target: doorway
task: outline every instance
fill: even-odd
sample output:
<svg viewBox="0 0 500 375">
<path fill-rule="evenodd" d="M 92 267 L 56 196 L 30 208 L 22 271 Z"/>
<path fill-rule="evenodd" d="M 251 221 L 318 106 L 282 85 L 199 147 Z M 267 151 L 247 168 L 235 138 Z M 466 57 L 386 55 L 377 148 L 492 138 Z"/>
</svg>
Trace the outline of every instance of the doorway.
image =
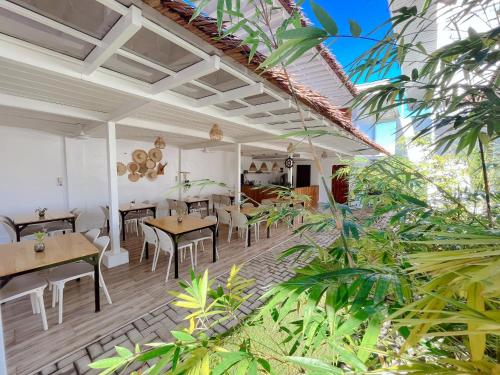
<svg viewBox="0 0 500 375">
<path fill-rule="evenodd" d="M 337 203 L 346 203 L 348 199 L 349 185 L 348 179 L 347 175 L 342 177 L 338 177 L 332 178 L 332 184 L 331 188 L 333 197 Z M 345 167 L 345 165 L 332 165 L 332 175 L 336 173 L 341 168 Z"/>
<path fill-rule="evenodd" d="M 296 187 L 305 187 L 310 186 L 311 170 L 311 166 L 309 165 L 297 165 Z"/>
</svg>

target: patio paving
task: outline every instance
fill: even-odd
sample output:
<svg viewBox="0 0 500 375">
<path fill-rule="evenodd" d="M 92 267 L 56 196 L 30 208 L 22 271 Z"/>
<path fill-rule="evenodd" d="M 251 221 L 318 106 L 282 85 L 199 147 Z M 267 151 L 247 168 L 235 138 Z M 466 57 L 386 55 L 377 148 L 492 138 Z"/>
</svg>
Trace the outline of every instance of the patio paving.
<svg viewBox="0 0 500 375">
<path fill-rule="evenodd" d="M 128 348 L 133 349 L 135 343 L 143 343 L 163 341 L 167 341 L 171 339 L 169 332 L 176 328 L 184 326 L 182 319 L 186 311 L 171 305 L 171 299 L 161 306 L 152 310 L 135 320 L 95 341 L 89 343 L 84 347 L 68 355 L 41 369 L 36 374 L 41 375 L 70 375 L 95 374 L 99 372 L 89 368 L 88 364 L 95 360 L 115 355 L 114 347 L 118 345 Z M 283 260 L 276 260 L 281 251 L 294 245 L 305 241 L 298 236 L 293 236 L 247 261 L 240 272 L 241 276 L 255 279 L 255 283 L 249 291 L 254 294 L 241 306 L 239 313 L 243 317 L 250 314 L 263 304 L 258 298 L 274 284 L 287 280 L 293 276 L 293 268 L 304 264 L 303 260 L 295 262 L 295 257 L 289 257 Z M 314 235 L 314 239 L 321 245 L 327 245 L 335 239 L 337 233 L 333 231 L 328 233 L 322 233 Z M 215 332 L 221 333 L 231 328 L 235 323 L 227 322 L 215 327 Z M 228 273 L 224 273 L 216 278 L 219 282 L 224 283 Z M 133 371 L 133 367 L 126 371 Z"/>
</svg>

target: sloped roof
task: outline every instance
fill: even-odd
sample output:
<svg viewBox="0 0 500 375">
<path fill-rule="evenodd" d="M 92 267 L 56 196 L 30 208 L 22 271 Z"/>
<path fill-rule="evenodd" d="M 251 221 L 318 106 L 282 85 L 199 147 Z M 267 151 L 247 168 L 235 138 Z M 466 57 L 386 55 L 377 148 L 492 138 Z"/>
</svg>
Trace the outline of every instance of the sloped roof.
<svg viewBox="0 0 500 375">
<path fill-rule="evenodd" d="M 343 68 L 332 53 L 323 45 L 323 44 L 319 44 L 316 48 L 320 55 L 334 72 L 348 90 L 354 96 L 358 94 L 358 91 L 355 86 L 350 80 Z M 299 13 L 301 20 L 302 26 L 309 26 L 312 24 L 307 18 L 302 11 L 301 8 L 297 7 L 293 0 L 278 0 L 285 10 L 291 15 L 292 15 L 294 11 Z"/>
<path fill-rule="evenodd" d="M 250 47 L 242 44 L 240 39 L 230 35 L 226 37 L 216 39 L 219 35 L 216 20 L 202 14 L 191 22 L 189 22 L 194 12 L 194 8 L 181 0 L 141 0 L 165 16 L 212 45 L 228 56 L 255 72 L 259 72 L 260 76 L 289 94 L 293 95 L 288 82 L 291 82 L 297 94 L 297 100 L 306 105 L 371 147 L 381 152 L 389 154 L 383 147 L 374 142 L 358 129 L 353 124 L 348 113 L 330 103 L 328 99 L 316 92 L 304 86 L 293 81 L 293 79 L 288 80 L 283 71 L 276 69 L 265 71 L 259 71 L 259 65 L 267 58 L 262 54 L 257 52 L 249 62 Z M 337 62 L 338 67 L 342 70 Z"/>
</svg>

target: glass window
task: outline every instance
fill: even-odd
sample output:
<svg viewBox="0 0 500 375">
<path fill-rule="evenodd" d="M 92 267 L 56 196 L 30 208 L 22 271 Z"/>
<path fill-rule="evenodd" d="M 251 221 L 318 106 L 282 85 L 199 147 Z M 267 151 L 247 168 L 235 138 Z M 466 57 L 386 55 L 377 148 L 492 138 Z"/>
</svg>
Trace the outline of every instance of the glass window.
<svg viewBox="0 0 500 375">
<path fill-rule="evenodd" d="M 160 72 L 154 69 L 119 55 L 115 54 L 109 58 L 102 66 L 113 71 L 124 74 L 124 75 L 144 81 L 150 83 L 154 83 L 168 76 L 166 73 Z"/>
<path fill-rule="evenodd" d="M 247 97 L 243 99 L 246 102 L 252 105 L 257 105 L 269 103 L 277 101 L 276 99 L 271 96 L 267 94 L 263 93 L 263 94 L 256 95 Z"/>
<path fill-rule="evenodd" d="M 187 83 L 183 85 L 170 90 L 175 92 L 189 97 L 194 99 L 198 99 L 213 95 L 214 95 L 213 92 L 204 89 L 190 83 Z"/>
<path fill-rule="evenodd" d="M 202 60 L 201 58 L 195 55 L 173 43 L 145 28 L 141 28 L 123 47 L 123 49 L 161 65 L 168 69 L 177 72 L 190 66 Z"/>
<path fill-rule="evenodd" d="M 232 75 L 221 69 L 217 71 L 203 77 L 198 80 L 213 88 L 223 92 L 242 87 L 248 84 Z"/>
<path fill-rule="evenodd" d="M 234 101 L 230 101 L 228 102 L 215 105 L 216 106 L 223 109 L 228 110 L 232 110 L 242 108 L 246 108 L 246 106 L 240 103 Z"/>
<path fill-rule="evenodd" d="M 101 40 L 118 20 L 121 16 L 107 7 L 94 0 L 10 0 L 10 1 L 67 26 L 85 33 Z"/>
<path fill-rule="evenodd" d="M 63 33 L 8 11 L 0 8 L 0 32 L 7 35 L 63 54 L 83 60 L 91 51 L 95 46 L 92 44 L 85 42 Z"/>
</svg>

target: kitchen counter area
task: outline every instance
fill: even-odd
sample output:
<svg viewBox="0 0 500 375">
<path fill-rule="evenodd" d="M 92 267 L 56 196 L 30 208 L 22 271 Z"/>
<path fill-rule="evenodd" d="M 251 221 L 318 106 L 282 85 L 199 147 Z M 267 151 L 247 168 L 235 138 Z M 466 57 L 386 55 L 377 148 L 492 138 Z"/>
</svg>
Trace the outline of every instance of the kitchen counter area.
<svg viewBox="0 0 500 375">
<path fill-rule="evenodd" d="M 275 198 L 276 194 L 269 187 L 263 186 L 262 187 L 253 185 L 245 184 L 241 186 L 241 192 L 251 199 L 256 202 L 261 203 L 263 199 Z M 319 193 L 319 185 L 313 185 L 304 187 L 294 188 L 294 191 L 298 194 L 303 195 L 307 195 L 311 198 L 307 205 L 311 207 L 316 207 L 318 203 Z"/>
</svg>

